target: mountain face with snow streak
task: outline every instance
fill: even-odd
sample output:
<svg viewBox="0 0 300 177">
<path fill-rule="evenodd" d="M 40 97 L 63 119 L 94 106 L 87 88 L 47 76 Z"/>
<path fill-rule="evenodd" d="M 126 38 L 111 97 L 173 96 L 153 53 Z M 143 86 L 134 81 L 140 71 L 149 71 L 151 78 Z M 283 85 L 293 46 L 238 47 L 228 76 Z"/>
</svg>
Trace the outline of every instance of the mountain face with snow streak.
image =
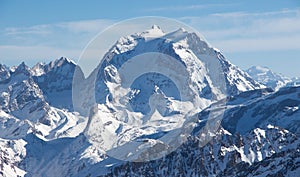
<svg viewBox="0 0 300 177">
<path fill-rule="evenodd" d="M 0 64 L 0 82 L 1 82 L 9 78 L 10 77 L 10 73 L 8 68 L 4 65 Z"/>
<path fill-rule="evenodd" d="M 61 58 L 51 62 L 49 64 L 45 64 L 39 63 L 32 68 L 31 71 L 33 75 L 33 78 L 43 92 L 46 100 L 50 104 L 55 107 L 60 108 L 64 108 L 69 110 L 73 110 L 72 105 L 72 86 L 73 76 L 76 64 L 72 61 L 66 58 L 62 57 Z"/>
<path fill-rule="evenodd" d="M 48 64 L 38 64 L 31 68 L 27 67 L 24 63 L 15 68 L 9 68 L 0 64 L 0 176 L 146 176 L 281 176 L 295 176 L 300 173 L 299 109 L 300 101 L 300 88 L 296 86 L 283 88 L 275 92 L 254 81 L 249 75 L 230 63 L 219 51 L 211 47 L 194 33 L 190 33 L 182 29 L 169 33 L 164 33 L 158 26 L 144 32 L 121 38 L 105 55 L 105 62 L 99 64 L 94 73 L 97 79 L 95 93 L 98 104 L 89 110 L 91 117 L 81 116 L 70 107 L 70 92 L 74 73 L 77 67 L 75 63 L 63 57 Z M 185 142 L 172 152 L 164 157 L 147 162 L 126 162 L 110 156 L 105 153 L 106 148 L 111 146 L 111 140 L 116 139 L 118 143 L 130 139 L 155 143 L 160 142 L 156 140 L 169 131 L 174 127 L 171 122 L 186 109 L 176 110 L 178 92 L 174 87 L 174 83 L 164 75 L 155 73 L 145 74 L 135 80 L 131 86 L 132 93 L 128 99 L 133 111 L 121 112 L 117 118 L 115 116 L 123 105 L 113 106 L 111 95 L 115 95 L 112 88 L 118 84 L 119 78 L 116 71 L 129 61 L 143 52 L 156 52 L 171 56 L 184 65 L 194 84 L 189 86 L 196 89 L 195 95 L 199 97 L 203 103 L 199 108 L 192 131 Z M 221 125 L 215 132 L 209 132 L 212 139 L 206 143 L 203 135 L 206 122 L 213 119 L 223 109 L 225 109 Z M 143 124 L 142 119 L 132 119 L 135 115 L 142 116 L 152 111 L 153 105 L 160 109 L 153 113 L 156 122 L 160 124 Z M 216 71 L 222 72 L 225 85 L 218 85 Z M 136 122 L 146 125 L 143 130 L 131 124 Z M 95 139 L 101 143 L 97 144 L 90 143 Z M 150 105 L 138 106 L 148 101 Z M 217 100 L 223 96 L 226 101 Z M 213 65 L 217 63 L 219 71 Z M 83 80 L 84 85 L 89 82 Z"/>
</svg>

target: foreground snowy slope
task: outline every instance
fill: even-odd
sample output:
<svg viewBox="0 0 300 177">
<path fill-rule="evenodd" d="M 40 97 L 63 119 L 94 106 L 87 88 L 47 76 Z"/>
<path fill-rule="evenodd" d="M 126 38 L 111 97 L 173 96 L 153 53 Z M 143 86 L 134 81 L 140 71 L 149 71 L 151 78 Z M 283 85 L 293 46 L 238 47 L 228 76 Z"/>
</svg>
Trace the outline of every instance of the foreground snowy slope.
<svg viewBox="0 0 300 177">
<path fill-rule="evenodd" d="M 38 156 L 38 159 L 42 158 L 51 159 L 47 168 L 43 168 L 43 164 L 39 165 L 37 164 L 25 167 L 31 174 L 49 176 L 63 174 L 63 176 L 84 176 L 88 175 L 95 176 L 127 176 L 173 176 L 179 174 L 190 176 L 254 176 L 281 175 L 294 176 L 299 173 L 300 168 L 299 163 L 300 158 L 299 130 L 292 127 L 290 131 L 280 127 L 288 125 L 288 121 L 294 123 L 299 121 L 298 111 L 294 111 L 294 114 L 289 114 L 283 109 L 279 109 L 276 114 L 283 115 L 279 118 L 286 121 L 282 124 L 270 121 L 267 125 L 265 119 L 261 124 L 257 124 L 258 128 L 253 128 L 246 131 L 242 129 L 248 127 L 238 125 L 234 128 L 226 121 L 229 119 L 238 120 L 239 114 L 231 113 L 238 110 L 237 107 L 246 100 L 253 103 L 251 105 L 264 105 L 259 108 L 266 111 L 271 100 L 286 91 L 279 93 L 271 93 L 266 90 L 258 90 L 243 93 L 232 98 L 229 102 L 232 107 L 226 111 L 223 121 L 223 126 L 215 133 L 215 137 L 206 145 L 202 147 L 201 132 L 201 128 L 203 125 L 201 122 L 196 126 L 192 134 L 187 141 L 175 151 L 163 158 L 154 161 L 141 163 L 133 163 L 125 162 L 108 157 L 102 153 L 105 153 L 89 143 L 85 136 L 81 135 L 73 139 L 62 139 L 59 141 L 47 142 L 32 140 L 27 142 L 35 148 L 43 147 L 48 151 L 47 155 Z M 37 157 L 34 150 L 27 160 L 29 164 L 35 161 L 38 163 Z M 214 110 L 214 105 L 199 114 L 199 119 L 205 119 L 208 110 Z M 300 88 L 292 88 L 293 91 L 286 95 L 292 95 L 299 92 Z M 286 107 L 294 107 L 293 102 L 284 103 Z M 53 146 L 63 148 L 59 150 L 51 150 Z M 261 116 L 257 115 L 253 119 L 255 120 Z M 300 98 L 293 98 L 299 102 Z M 272 119 L 272 114 L 268 117 Z M 246 107 L 250 104 L 245 103 Z M 55 169 L 56 173 L 51 172 Z"/>
<path fill-rule="evenodd" d="M 26 157 L 23 161 L 23 168 L 27 171 L 29 176 L 55 176 L 59 175 L 66 176 L 112 176 L 173 176 L 179 174 L 183 174 L 187 176 L 237 176 L 252 176 L 283 175 L 294 176 L 299 173 L 300 148 L 299 135 L 299 130 L 295 129 L 289 131 L 280 127 L 282 125 L 273 126 L 272 122 L 265 127 L 263 123 L 261 128 L 254 128 L 246 132 L 237 130 L 233 134 L 226 130 L 227 121 L 224 121 L 224 127 L 215 132 L 215 136 L 211 142 L 204 146 L 202 146 L 200 133 L 201 123 L 196 126 L 191 137 L 180 147 L 175 151 L 164 158 L 149 162 L 139 163 L 131 163 L 125 162 L 108 157 L 100 150 L 96 147 L 88 143 L 88 140 L 82 134 L 75 138 L 69 138 L 61 139 L 45 142 L 31 134 L 27 135 L 25 139 L 28 148 Z M 266 94 L 267 92 L 258 90 L 256 93 L 251 92 L 236 96 L 233 100 L 242 102 L 246 99 L 252 100 L 253 104 L 269 103 L 266 97 L 276 96 L 276 93 Z M 284 110 L 279 110 L 286 122 L 293 122 L 293 117 L 297 118 L 298 111 L 291 117 L 286 115 Z M 238 114 L 229 115 L 237 108 L 231 108 L 225 116 L 223 120 L 231 118 L 234 119 L 240 118 Z M 198 119 L 205 119 L 206 111 L 203 111 Z M 290 102 L 285 106 L 294 106 Z M 260 109 L 267 109 L 266 105 Z M 260 94 L 263 94 L 262 99 Z"/>
</svg>

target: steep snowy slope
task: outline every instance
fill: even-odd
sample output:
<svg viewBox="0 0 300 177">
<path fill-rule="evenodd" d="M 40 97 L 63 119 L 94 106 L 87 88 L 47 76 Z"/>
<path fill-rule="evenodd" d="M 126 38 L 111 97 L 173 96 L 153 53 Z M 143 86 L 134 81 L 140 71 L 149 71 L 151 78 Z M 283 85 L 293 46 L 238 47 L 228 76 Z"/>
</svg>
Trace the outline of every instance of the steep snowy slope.
<svg viewBox="0 0 300 177">
<path fill-rule="evenodd" d="M 269 68 L 265 67 L 258 66 L 254 66 L 246 70 L 246 71 L 253 79 L 262 84 L 275 90 L 277 90 L 287 85 L 287 83 L 291 82 L 292 81 L 291 79 L 280 74 L 275 73 L 270 70 Z"/>
</svg>

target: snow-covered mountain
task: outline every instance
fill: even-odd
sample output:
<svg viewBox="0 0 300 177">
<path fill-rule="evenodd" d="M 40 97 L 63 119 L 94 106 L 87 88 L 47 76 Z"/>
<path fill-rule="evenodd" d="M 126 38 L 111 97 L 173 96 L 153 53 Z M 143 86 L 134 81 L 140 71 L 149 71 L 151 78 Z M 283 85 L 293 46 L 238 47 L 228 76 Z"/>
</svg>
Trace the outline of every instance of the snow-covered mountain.
<svg viewBox="0 0 300 177">
<path fill-rule="evenodd" d="M 92 115 L 85 134 L 94 146 L 99 146 L 105 150 L 113 149 L 110 153 L 123 160 L 127 159 L 139 161 L 145 159 L 144 155 L 148 153 L 141 147 L 150 144 L 154 147 L 159 145 L 169 150 L 172 147 L 176 148 L 179 142 L 170 142 L 165 136 L 174 136 L 176 131 L 187 122 L 186 114 L 192 111 L 199 112 L 214 102 L 228 95 L 235 95 L 244 91 L 262 88 L 263 86 L 256 82 L 245 73 L 225 59 L 221 52 L 208 45 L 207 43 L 194 33 L 190 33 L 182 28 L 170 33 L 164 33 L 158 26 L 153 26 L 150 30 L 124 37 L 118 40 L 105 55 L 102 64 L 101 62 L 91 75 L 96 75 L 96 81 L 95 85 L 96 95 L 96 101 L 100 104 L 94 114 Z M 164 136 L 158 138 L 152 138 L 150 143 L 141 142 L 140 137 L 154 137 L 158 134 L 163 134 Z M 82 95 L 84 100 L 79 106 L 81 111 L 84 105 L 88 105 L 86 95 L 79 92 L 74 95 Z M 140 76 L 131 85 L 129 80 L 136 75 Z M 179 72 L 174 72 L 175 68 L 179 68 L 181 65 L 185 67 Z M 149 65 L 154 67 L 150 68 L 150 73 L 144 73 L 146 69 Z M 129 156 L 127 151 L 131 151 L 135 149 L 136 153 Z M 88 84 L 83 80 L 77 82 L 84 86 Z M 136 67 L 131 67 L 132 63 L 138 63 Z M 129 88 L 123 87 L 128 81 Z M 88 113 L 89 107 L 82 113 Z M 181 77 L 177 83 L 176 77 Z M 135 139 L 139 140 L 129 144 Z M 126 69 L 125 75 L 121 74 Z M 179 95 L 184 99 L 178 99 Z M 124 152 L 123 156 L 118 152 Z M 80 88 L 80 90 L 91 90 Z M 169 78 L 175 76 L 173 80 Z M 153 152 L 150 156 L 155 156 Z M 167 143 L 176 143 L 171 145 Z M 126 83 L 122 83 L 124 79 Z M 122 145 L 122 149 L 118 148 Z M 131 69 L 127 70 L 126 67 Z"/>
<path fill-rule="evenodd" d="M 153 25 L 152 29 L 125 37 L 121 38 L 109 51 L 104 58 L 104 62 L 99 67 L 99 78 L 103 77 L 104 67 L 113 66 L 117 69 L 121 67 L 125 62 L 138 55 L 143 53 L 156 52 L 169 55 L 182 63 L 186 66 L 188 71 L 191 76 L 198 76 L 192 79 L 201 82 L 197 84 L 197 88 L 201 91 L 205 90 L 204 87 L 208 86 L 210 90 L 219 89 L 223 94 L 234 95 L 244 91 L 262 88 L 262 86 L 256 82 L 241 70 L 237 67 L 233 65 L 227 60 L 225 58 L 220 51 L 210 46 L 202 39 L 194 33 L 190 33 L 184 29 L 179 29 L 176 31 L 168 33 L 164 33 L 159 27 Z M 227 89 L 215 88 L 222 84 L 216 79 L 221 79 L 216 76 L 221 71 L 226 83 Z M 206 95 L 210 95 L 209 99 L 213 99 L 213 95 L 216 94 L 206 93 Z M 198 70 L 196 71 L 191 71 L 190 67 Z"/>
<path fill-rule="evenodd" d="M 266 67 L 258 66 L 254 66 L 250 68 L 245 71 L 255 80 L 261 84 L 262 84 L 275 90 L 277 90 L 282 87 L 286 86 L 289 83 L 293 80 L 281 74 L 274 73 L 273 71 Z"/>
<path fill-rule="evenodd" d="M 9 68 L 0 64 L 0 176 L 124 176 L 272 176 L 295 176 L 300 173 L 300 154 L 299 125 L 300 87 L 285 87 L 275 92 L 256 82 L 247 74 L 232 64 L 216 49 L 210 46 L 194 33 L 190 33 L 182 29 L 167 34 L 154 25 L 150 30 L 124 37 L 117 41 L 106 54 L 102 63 L 100 63 L 91 75 L 85 79 L 78 66 L 72 61 L 66 58 L 61 58 L 47 64 L 40 63 L 30 68 L 23 63 L 17 67 Z M 175 75 L 186 80 L 181 86 L 166 76 L 164 72 L 148 73 L 136 78 L 128 89 L 121 89 L 122 70 L 127 63 L 134 63 L 143 52 L 150 53 L 153 60 L 170 56 L 183 66 L 182 73 Z M 166 140 L 181 140 L 177 130 L 187 118 L 181 115 L 186 115 L 191 107 L 196 110 L 187 138 L 169 153 L 150 161 L 127 162 L 122 160 L 148 158 L 145 146 L 157 146 L 162 151 L 167 150 Z M 193 95 L 184 95 L 187 100 L 179 100 L 178 95 L 180 88 L 187 88 Z M 209 131 L 207 126 L 213 126 L 221 120 L 221 126 Z M 175 65 L 174 61 L 162 66 L 166 69 Z M 97 105 L 90 105 L 89 98 L 95 98 Z M 72 87 L 73 76 L 80 84 Z M 72 92 L 76 99 L 74 108 L 71 101 Z M 96 84 L 90 84 L 95 78 Z M 158 65 L 155 71 L 161 69 Z M 131 141 L 136 144 L 127 144 Z M 126 152 L 128 156 L 122 157 Z"/>
<path fill-rule="evenodd" d="M 232 64 L 224 57 L 220 51 L 210 46 L 202 39 L 194 33 L 190 33 L 182 28 L 170 33 L 164 33 L 159 27 L 154 25 L 151 29 L 144 32 L 123 37 L 118 40 L 105 55 L 102 61 L 91 75 L 96 78 L 95 90 L 101 92 L 96 92 L 96 101 L 99 103 L 105 103 L 107 100 L 107 96 L 113 94 L 106 82 L 113 84 L 118 84 L 118 79 L 122 77 L 120 74 L 114 74 L 129 60 L 134 59 L 145 53 L 152 55 L 146 57 L 159 58 L 169 56 L 184 66 L 188 76 L 193 78 L 184 82 L 191 82 L 186 84 L 193 87 L 202 102 L 209 102 L 199 107 L 205 108 L 211 101 L 217 100 L 225 95 L 235 95 L 241 92 L 255 89 L 264 88 L 264 86 L 258 83 L 251 78 L 244 72 Z M 163 91 L 169 87 L 172 81 L 168 80 L 160 73 L 150 74 L 141 76 L 140 81 L 135 82 L 132 90 L 138 90 L 137 85 L 143 85 L 144 80 L 155 80 L 147 91 L 145 87 L 141 91 L 130 100 L 133 107 L 147 112 L 146 108 L 140 108 L 137 106 L 146 103 L 141 102 L 134 103 L 135 98 L 140 95 L 150 95 L 155 90 L 154 85 L 158 86 Z M 162 66 L 171 70 L 175 68 L 175 64 L 168 62 Z M 90 110 L 82 110 L 84 105 L 90 105 L 82 101 L 82 104 L 78 106 L 82 113 L 84 112 L 88 113 Z M 78 73 L 78 78 L 85 78 Z M 78 79 L 78 84 L 85 81 Z M 176 98 L 176 93 L 170 95 Z M 162 85 L 164 82 L 169 84 Z M 157 70 L 162 68 L 153 68 Z M 85 96 L 82 100 L 86 100 Z M 103 90 L 107 91 L 104 94 Z"/>
</svg>

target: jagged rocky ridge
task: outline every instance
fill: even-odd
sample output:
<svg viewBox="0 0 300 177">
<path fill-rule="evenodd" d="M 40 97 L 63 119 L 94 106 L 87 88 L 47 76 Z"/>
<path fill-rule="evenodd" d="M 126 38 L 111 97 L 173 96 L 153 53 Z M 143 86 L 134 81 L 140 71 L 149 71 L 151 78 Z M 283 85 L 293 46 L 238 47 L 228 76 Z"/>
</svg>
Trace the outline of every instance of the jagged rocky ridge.
<svg viewBox="0 0 300 177">
<path fill-rule="evenodd" d="M 117 42 L 106 55 L 112 58 L 111 62 L 115 67 L 123 64 L 116 61 L 122 61 L 139 54 L 139 50 L 156 51 L 171 55 L 183 62 L 198 60 L 205 66 L 209 67 L 210 60 L 217 60 L 222 64 L 227 86 L 226 102 L 222 101 L 222 106 L 226 109 L 221 126 L 214 134 L 213 139 L 204 145 L 201 135 L 205 121 L 212 111 L 218 111 L 221 105 L 211 100 L 212 104 L 202 110 L 198 115 L 199 121 L 188 140 L 175 151 L 163 158 L 153 161 L 140 163 L 126 162 L 107 156 L 101 148 L 90 143 L 88 137 L 83 133 L 88 119 L 70 111 L 74 110 L 67 101 L 62 104 L 61 100 L 56 100 L 56 95 L 67 96 L 63 100 L 70 100 L 67 93 L 71 92 L 72 79 L 75 63 L 65 58 L 62 58 L 48 64 L 39 64 L 30 69 L 23 63 L 16 68 L 9 68 L 0 64 L 0 108 L 0 132 L 0 175 L 5 176 L 127 176 L 258 176 L 281 176 L 295 176 L 300 173 L 299 162 L 299 117 L 300 87 L 287 87 L 274 92 L 255 82 L 249 76 L 227 61 L 220 52 L 209 46 L 194 34 L 188 33 L 181 29 L 169 34 L 158 34 L 176 36 L 171 44 L 161 38 L 154 41 L 146 41 L 153 30 L 160 30 L 155 27 L 147 32 L 126 37 Z M 204 93 L 208 93 L 204 86 L 215 87 L 201 79 L 213 80 L 204 68 L 198 78 L 201 83 L 198 88 Z M 184 55 L 185 51 L 196 54 L 188 56 Z M 214 97 L 209 96 L 205 99 L 209 100 Z M 101 79 L 101 69 L 98 75 Z"/>
<path fill-rule="evenodd" d="M 65 104 L 65 107 L 61 107 L 56 103 L 60 103 L 60 97 L 58 98 L 51 96 L 50 100 L 53 99 L 58 102 L 53 102 L 49 101 L 48 95 L 44 93 L 53 93 L 54 91 L 71 92 L 72 78 L 68 78 L 64 79 L 62 75 L 66 74 L 70 74 L 68 68 L 74 67 L 75 65 L 65 58 L 61 58 L 43 67 L 46 74 L 38 75 L 34 74 L 36 67 L 30 68 L 23 63 L 16 67 L 10 69 L 6 67 L 1 73 L 8 73 L 0 83 L 0 89 L 1 93 L 0 97 L 1 119 L 1 128 L 2 132 L 0 136 L 3 138 L 10 138 L 14 139 L 21 138 L 30 132 L 34 132 L 42 138 L 51 139 L 58 136 L 56 133 L 65 134 L 61 131 L 65 128 L 70 128 L 76 124 L 76 119 L 72 120 L 68 120 L 76 117 L 75 114 L 70 112 L 71 108 Z M 53 79 L 53 81 L 49 79 L 43 82 L 44 78 L 54 77 L 56 77 L 61 79 L 60 83 Z M 71 95 L 65 94 L 65 102 L 71 99 Z M 62 129 L 62 124 L 67 125 Z M 66 62 L 68 66 L 62 65 Z M 57 74 L 56 74 L 52 74 L 58 70 Z M 44 83 L 51 86 L 47 87 Z M 48 91 L 52 89 L 53 91 Z"/>
</svg>

